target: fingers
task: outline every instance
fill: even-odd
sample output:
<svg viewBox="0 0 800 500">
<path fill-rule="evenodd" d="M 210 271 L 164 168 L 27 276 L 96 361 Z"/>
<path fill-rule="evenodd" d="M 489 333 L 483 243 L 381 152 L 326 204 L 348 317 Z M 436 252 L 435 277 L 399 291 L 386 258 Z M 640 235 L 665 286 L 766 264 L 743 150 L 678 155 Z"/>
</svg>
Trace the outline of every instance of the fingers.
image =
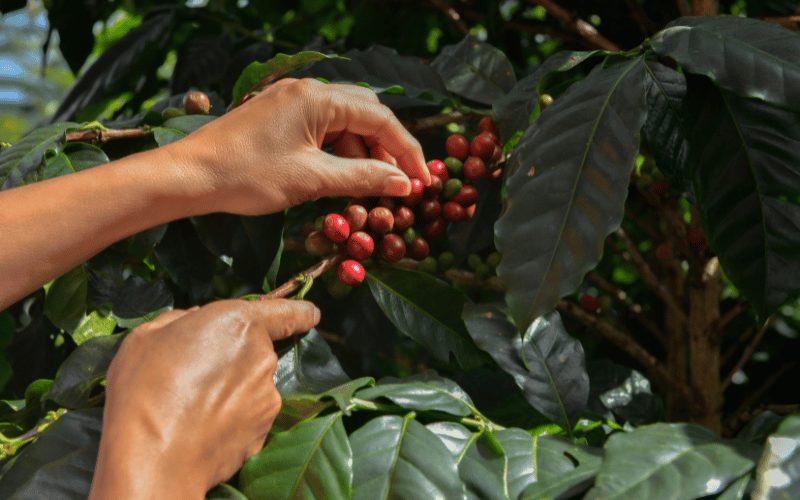
<svg viewBox="0 0 800 500">
<path fill-rule="evenodd" d="M 200 307 L 195 306 L 187 310 L 179 309 L 174 309 L 163 313 L 154 319 L 138 327 L 139 330 L 150 330 L 163 327 L 189 313 L 195 311 Z"/>
<path fill-rule="evenodd" d="M 282 299 L 271 299 L 269 300 L 245 302 L 245 307 L 266 327 L 267 333 L 272 341 L 277 341 L 298 333 L 305 333 L 319 323 L 321 313 L 313 303 L 307 301 Z"/>
<path fill-rule="evenodd" d="M 321 151 L 313 163 L 318 170 L 317 175 L 322 179 L 320 196 L 378 197 L 383 196 L 400 197 L 410 195 L 411 185 L 408 176 L 394 165 L 371 158 L 345 158 L 333 156 Z"/>
</svg>

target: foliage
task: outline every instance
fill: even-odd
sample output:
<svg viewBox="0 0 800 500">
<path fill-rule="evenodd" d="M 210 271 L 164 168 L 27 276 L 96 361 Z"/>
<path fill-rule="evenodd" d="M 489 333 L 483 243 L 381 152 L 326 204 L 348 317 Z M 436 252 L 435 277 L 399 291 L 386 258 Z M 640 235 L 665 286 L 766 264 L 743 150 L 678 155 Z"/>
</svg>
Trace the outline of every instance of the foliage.
<svg viewBox="0 0 800 500">
<path fill-rule="evenodd" d="M 75 13 L 56 0 L 50 14 L 57 29 L 81 12 L 87 20 L 126 19 L 115 32 L 109 22 L 93 42 L 61 32 L 62 51 L 72 69 L 85 66 L 52 119 L 0 153 L 0 183 L 4 189 L 63 175 L 180 139 L 274 79 L 287 75 L 368 86 L 410 126 L 432 116 L 439 125 L 414 129 L 429 157 L 441 156 L 446 132 L 472 132 L 480 116 L 492 115 L 505 141 L 503 188 L 482 189 L 478 212 L 470 222 L 447 233 L 458 267 L 431 275 L 402 266 L 372 265 L 365 285 L 338 300 L 317 284 L 308 294 L 324 311 L 321 327 L 282 347 L 276 381 L 285 403 L 262 451 L 247 461 L 237 477 L 209 493 L 209 498 L 696 498 L 783 498 L 799 487 L 798 418 L 758 412 L 766 405 L 785 414 L 797 409 L 789 379 L 797 373 L 800 277 L 800 36 L 784 28 L 746 17 L 676 18 L 678 13 L 644 2 L 640 10 L 653 26 L 631 34 L 613 7 L 602 6 L 600 31 L 632 50 L 612 51 L 585 45 L 541 7 L 513 1 L 485 18 L 466 37 L 436 9 L 419 13 L 356 2 L 350 12 L 345 2 L 212 2 L 200 7 L 166 3 L 81 2 Z M 0 497 L 80 497 L 88 491 L 99 434 L 105 372 L 126 332 L 167 309 L 266 292 L 315 263 L 296 248 L 304 227 L 346 200 L 319 200 L 276 215 L 250 217 L 216 214 L 169 223 L 123 240 L 0 314 L 0 380 L 5 399 L 0 402 Z M 190 87 L 204 88 L 213 98 L 212 116 L 166 116 Z M 496 247 L 503 255 L 495 277 L 467 271 L 469 253 L 485 259 Z M 547 27 L 562 37 L 503 36 L 500 26 Z M 102 128 L 138 130 L 134 138 L 90 141 L 84 138 Z M 759 15 L 786 15 L 781 2 L 746 2 Z M 460 1 L 466 20 L 481 14 Z M 577 4 L 576 17 L 592 13 Z M 20 6 L 0 1 L 0 9 Z"/>
</svg>

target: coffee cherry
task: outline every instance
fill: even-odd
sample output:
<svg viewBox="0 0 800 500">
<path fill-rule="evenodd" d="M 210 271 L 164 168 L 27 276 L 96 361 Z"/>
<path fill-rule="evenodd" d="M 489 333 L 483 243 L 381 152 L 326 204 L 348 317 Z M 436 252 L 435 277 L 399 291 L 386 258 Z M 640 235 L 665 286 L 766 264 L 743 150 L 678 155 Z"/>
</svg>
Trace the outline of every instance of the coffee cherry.
<svg viewBox="0 0 800 500">
<path fill-rule="evenodd" d="M 438 263 L 439 267 L 442 271 L 446 271 L 452 268 L 455 264 L 456 259 L 454 253 L 449 251 L 445 251 L 440 254 L 438 259 Z"/>
<path fill-rule="evenodd" d="M 476 204 L 474 204 L 467 207 L 465 207 L 465 217 L 467 220 L 472 218 L 475 215 L 476 211 Z"/>
<path fill-rule="evenodd" d="M 651 193 L 657 197 L 662 198 L 667 196 L 670 192 L 670 185 L 665 182 L 653 182 L 650 187 Z"/>
<path fill-rule="evenodd" d="M 443 216 L 447 221 L 455 223 L 459 222 L 465 219 L 465 212 L 464 207 L 460 204 L 456 202 L 452 201 L 447 201 L 444 205 L 442 209 Z"/>
<path fill-rule="evenodd" d="M 183 100 L 184 109 L 186 113 L 191 115 L 200 114 L 205 115 L 209 113 L 211 106 L 209 98 L 204 92 L 194 90 L 186 93 Z"/>
<path fill-rule="evenodd" d="M 420 261 L 417 266 L 417 270 L 430 274 L 436 274 L 437 270 L 437 262 L 435 258 L 428 256 Z"/>
<path fill-rule="evenodd" d="M 485 261 L 488 266 L 493 270 L 497 268 L 499 264 L 501 259 L 501 254 L 496 251 L 488 255 Z"/>
<path fill-rule="evenodd" d="M 394 228 L 399 232 L 405 231 L 413 225 L 415 219 L 414 212 L 408 207 L 404 206 L 400 206 L 395 209 L 393 213 L 394 221 Z"/>
<path fill-rule="evenodd" d="M 463 161 L 468 156 L 470 147 L 466 138 L 460 134 L 453 134 L 447 138 L 445 146 L 448 155 Z"/>
<path fill-rule="evenodd" d="M 433 220 L 440 216 L 441 212 L 441 203 L 437 200 L 426 200 L 421 203 L 419 208 L 421 216 L 424 220 L 429 221 Z"/>
<path fill-rule="evenodd" d="M 337 272 L 337 276 L 342 283 L 349 286 L 355 286 L 361 283 L 365 277 L 365 270 L 361 263 L 351 259 L 347 259 L 340 263 Z"/>
<path fill-rule="evenodd" d="M 554 98 L 549 94 L 542 94 L 539 98 L 539 105 L 542 110 L 543 110 L 549 106 L 554 102 Z"/>
<path fill-rule="evenodd" d="M 423 234 L 430 240 L 434 240 L 439 238 L 443 233 L 445 229 L 445 222 L 443 218 L 439 217 L 425 225 L 423 229 Z"/>
<path fill-rule="evenodd" d="M 322 232 L 323 230 L 324 216 L 318 216 L 314 221 L 313 226 L 314 230 L 316 230 Z"/>
<path fill-rule="evenodd" d="M 580 297 L 579 301 L 582 308 L 589 313 L 596 314 L 599 309 L 599 303 L 596 297 L 591 295 L 585 294 Z"/>
<path fill-rule="evenodd" d="M 444 161 L 448 171 L 450 178 L 460 177 L 463 171 L 463 162 L 457 158 L 453 157 L 447 157 Z"/>
<path fill-rule="evenodd" d="M 361 231 L 366 225 L 368 216 L 368 212 L 366 208 L 359 204 L 351 204 L 345 208 L 343 215 L 345 219 L 348 223 L 351 231 Z"/>
<path fill-rule="evenodd" d="M 500 168 L 495 168 L 489 172 L 489 178 L 493 179 L 494 180 L 498 180 L 502 178 L 503 170 Z"/>
<path fill-rule="evenodd" d="M 438 177 L 445 183 L 449 178 L 448 170 L 445 164 L 440 160 L 432 160 L 427 163 L 428 169 L 431 175 Z"/>
<path fill-rule="evenodd" d="M 405 197 L 401 200 L 403 205 L 410 207 L 417 205 L 423 199 L 423 195 L 425 191 L 425 187 L 421 180 L 410 178 L 411 188 L 411 193 Z"/>
<path fill-rule="evenodd" d="M 487 264 L 482 262 L 477 267 L 475 270 L 475 276 L 481 279 L 485 279 L 491 276 L 492 272 L 491 268 Z"/>
<path fill-rule="evenodd" d="M 442 193 L 444 184 L 440 177 L 432 176 L 430 185 L 426 187 L 425 192 L 425 197 L 428 199 L 434 199 L 438 197 Z"/>
<path fill-rule="evenodd" d="M 424 259 L 429 256 L 430 248 L 428 242 L 424 238 L 418 237 L 415 238 L 410 247 L 410 251 L 411 257 L 415 260 L 420 261 Z"/>
<path fill-rule="evenodd" d="M 358 231 L 351 234 L 347 241 L 347 245 L 346 246 L 348 254 L 355 259 L 361 261 L 371 256 L 374 250 L 374 242 L 372 237 L 364 231 Z"/>
<path fill-rule="evenodd" d="M 380 234 L 389 232 L 393 228 L 394 220 L 392 213 L 388 208 L 382 207 L 375 207 L 369 212 L 367 224 L 372 231 Z"/>
<path fill-rule="evenodd" d="M 487 116 L 481 118 L 478 124 L 478 129 L 482 132 L 489 131 L 487 132 L 492 132 L 495 136 L 499 136 L 499 130 L 494 122 L 491 117 Z"/>
<path fill-rule="evenodd" d="M 486 176 L 487 170 L 484 161 L 480 158 L 476 156 L 470 156 L 464 164 L 464 175 L 465 179 L 473 181 L 484 178 Z"/>
<path fill-rule="evenodd" d="M 406 229 L 403 234 L 403 238 L 405 242 L 407 245 L 411 245 L 416 238 L 417 238 L 417 233 L 416 231 L 413 227 L 409 227 L 411 228 Z"/>
<path fill-rule="evenodd" d="M 337 279 L 331 279 L 327 284 L 327 290 L 330 296 L 335 299 L 340 300 L 346 297 L 352 291 L 352 287 L 344 284 L 344 283 Z"/>
<path fill-rule="evenodd" d="M 668 260 L 672 258 L 672 249 L 669 243 L 663 242 L 656 247 L 654 251 L 656 258 L 660 260 Z"/>
<path fill-rule="evenodd" d="M 476 203 L 478 198 L 478 191 L 476 187 L 472 185 L 464 185 L 459 191 L 451 200 L 460 204 L 465 207 L 467 207 Z"/>
<path fill-rule="evenodd" d="M 397 204 L 394 198 L 388 197 L 382 197 L 378 199 L 377 207 L 378 206 L 387 208 L 390 210 L 394 210 Z"/>
<path fill-rule="evenodd" d="M 478 266 L 482 264 L 483 262 L 480 256 L 474 253 L 469 255 L 468 254 L 467 261 L 468 268 L 474 271 L 477 270 Z"/>
<path fill-rule="evenodd" d="M 350 234 L 350 228 L 349 224 L 344 217 L 338 214 L 332 214 L 334 213 L 326 215 L 323 221 L 323 232 L 328 239 L 335 243 L 341 243 L 347 240 Z"/>
<path fill-rule="evenodd" d="M 690 229 L 687 233 L 687 241 L 692 248 L 698 249 L 702 248 L 706 245 L 706 241 L 704 233 L 701 228 L 696 227 Z"/>
<path fill-rule="evenodd" d="M 499 162 L 502 158 L 503 152 L 502 148 L 498 145 L 495 145 L 492 155 L 490 159 L 490 163 L 495 164 Z"/>
<path fill-rule="evenodd" d="M 326 256 L 332 254 L 334 250 L 334 244 L 322 232 L 316 231 L 312 231 L 306 238 L 304 242 L 304 246 L 307 253 L 313 256 Z"/>
<path fill-rule="evenodd" d="M 484 131 L 479 134 L 479 135 L 489 139 L 495 146 L 496 147 L 499 143 L 499 138 L 497 135 L 490 131 Z"/>
<path fill-rule="evenodd" d="M 400 236 L 395 234 L 387 234 L 382 240 L 380 244 L 380 254 L 383 259 L 384 260 L 389 263 L 395 263 L 399 261 L 404 257 L 406 250 L 406 244 Z"/>
<path fill-rule="evenodd" d="M 443 191 L 443 197 L 446 199 L 450 199 L 457 195 L 460 191 L 463 185 L 462 181 L 459 179 L 450 179 L 445 183 Z"/>
<path fill-rule="evenodd" d="M 162 117 L 165 121 L 174 118 L 187 115 L 183 109 L 181 109 L 174 107 L 166 107 L 161 113 Z"/>
<path fill-rule="evenodd" d="M 495 142 L 491 137 L 482 133 L 474 138 L 470 146 L 470 156 L 478 157 L 485 161 L 490 160 L 494 150 Z"/>
</svg>

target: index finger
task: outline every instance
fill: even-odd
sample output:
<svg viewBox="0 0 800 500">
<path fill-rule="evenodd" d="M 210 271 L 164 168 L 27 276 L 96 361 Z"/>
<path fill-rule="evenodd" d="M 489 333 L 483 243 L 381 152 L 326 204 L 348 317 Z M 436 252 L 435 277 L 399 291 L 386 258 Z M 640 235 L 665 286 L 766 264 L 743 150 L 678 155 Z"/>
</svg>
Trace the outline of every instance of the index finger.
<svg viewBox="0 0 800 500">
<path fill-rule="evenodd" d="M 331 85 L 331 105 L 334 112 L 328 128 L 329 133 L 344 130 L 362 136 L 370 148 L 380 145 L 397 160 L 399 168 L 412 178 L 420 179 L 425 185 L 429 185 L 431 180 L 420 144 L 403 126 L 389 108 L 377 101 L 364 98 L 349 92 L 338 91 Z"/>
<path fill-rule="evenodd" d="M 247 302 L 247 306 L 260 324 L 265 326 L 268 335 L 272 341 L 277 341 L 298 333 L 306 333 L 320 321 L 320 310 L 310 301 L 282 299 L 268 299 Z"/>
</svg>

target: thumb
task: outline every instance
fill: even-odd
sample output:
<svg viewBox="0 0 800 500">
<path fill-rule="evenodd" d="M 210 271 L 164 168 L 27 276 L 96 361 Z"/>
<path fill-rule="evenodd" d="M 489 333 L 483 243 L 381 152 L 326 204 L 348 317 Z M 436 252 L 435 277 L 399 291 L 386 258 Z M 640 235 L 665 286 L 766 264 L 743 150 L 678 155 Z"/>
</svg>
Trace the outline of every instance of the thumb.
<svg viewBox="0 0 800 500">
<path fill-rule="evenodd" d="M 318 175 L 322 182 L 320 196 L 378 197 L 383 196 L 400 197 L 410 195 L 411 187 L 409 178 L 402 170 L 388 163 L 372 158 L 359 159 L 338 157 L 319 151 L 324 157 L 315 162 L 318 167 Z"/>
<path fill-rule="evenodd" d="M 277 299 L 268 299 L 257 301 L 250 301 L 246 304 L 252 308 L 253 313 L 265 327 L 268 335 L 272 341 L 277 341 L 298 333 L 305 333 L 315 326 L 320 321 L 320 311 L 312 302 L 301 300 Z"/>
</svg>

